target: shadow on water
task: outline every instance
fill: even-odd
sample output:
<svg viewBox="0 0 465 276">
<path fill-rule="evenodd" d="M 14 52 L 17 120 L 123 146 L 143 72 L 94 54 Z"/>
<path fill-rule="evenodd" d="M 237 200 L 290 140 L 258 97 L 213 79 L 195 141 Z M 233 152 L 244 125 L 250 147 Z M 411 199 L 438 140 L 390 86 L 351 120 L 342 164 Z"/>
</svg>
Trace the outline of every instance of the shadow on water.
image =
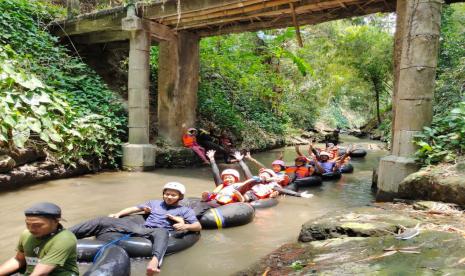
<svg viewBox="0 0 465 276">
<path fill-rule="evenodd" d="M 355 170 L 354 174 L 344 175 L 340 180 L 325 182 L 322 186 L 308 190 L 316 196 L 311 199 L 284 197 L 280 199 L 279 205 L 273 208 L 257 211 L 253 222 L 245 226 L 220 230 L 203 230 L 201 240 L 192 248 L 168 257 L 164 261 L 161 275 L 220 275 L 229 274 L 251 265 L 261 257 L 285 243 L 295 241 L 298 235 L 301 225 L 307 221 L 332 211 L 354 206 L 366 205 L 374 199 L 370 191 L 372 171 L 377 165 L 380 157 L 387 153 L 384 151 L 370 151 L 365 159 L 353 159 Z M 214 189 L 209 167 L 187 169 L 159 169 L 153 172 L 135 173 L 124 172 L 106 173 L 53 181 L 15 191 L 0 194 L 0 216 L 2 220 L 2 230 L 0 234 L 0 263 L 14 255 L 18 236 L 24 228 L 23 209 L 35 202 L 47 200 L 58 204 L 63 208 L 64 217 L 68 221 L 64 226 L 70 226 L 83 220 L 111 213 L 153 198 L 160 198 L 163 184 L 169 181 L 179 181 L 186 184 L 188 191 L 187 196 L 198 196 L 202 191 Z M 278 149 L 258 154 L 255 157 L 264 164 L 270 164 L 283 149 Z M 132 275 L 145 275 L 146 260 L 134 260 L 132 264 Z M 295 154 L 293 148 L 285 148 L 285 162 L 292 164 Z M 349 142 L 363 145 L 368 141 L 357 140 Z M 88 266 L 81 264 L 81 271 L 85 271 Z"/>
</svg>

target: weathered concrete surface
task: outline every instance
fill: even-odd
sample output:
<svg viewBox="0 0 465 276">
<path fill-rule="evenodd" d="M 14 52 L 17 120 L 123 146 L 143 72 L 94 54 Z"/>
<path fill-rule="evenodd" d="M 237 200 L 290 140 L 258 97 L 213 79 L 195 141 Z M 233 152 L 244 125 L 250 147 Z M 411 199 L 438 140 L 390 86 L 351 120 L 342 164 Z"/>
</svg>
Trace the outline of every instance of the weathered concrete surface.
<svg viewBox="0 0 465 276">
<path fill-rule="evenodd" d="M 155 166 L 155 147 L 150 144 L 149 110 L 150 68 L 150 53 L 151 39 L 150 32 L 143 28 L 141 19 L 132 14 L 128 11 L 128 16 L 122 20 L 122 29 L 130 33 L 128 79 L 128 123 L 129 135 L 128 142 L 123 147 L 123 155 L 122 164 L 124 169 L 141 171 L 146 170 L 152 170 Z"/>
<path fill-rule="evenodd" d="M 197 94 L 199 78 L 199 37 L 193 33 L 185 32 L 179 32 L 174 40 L 164 41 L 159 43 L 159 59 L 158 82 L 158 133 L 162 137 L 172 146 L 180 146 L 182 143 L 183 125 L 188 126 L 194 126 L 196 120 Z"/>
<path fill-rule="evenodd" d="M 442 214 L 435 212 L 433 207 L 442 204 L 430 202 L 418 202 L 415 207 L 421 206 L 422 210 L 415 210 L 412 205 L 400 204 L 378 204 L 374 207 L 358 208 L 350 210 L 347 214 L 336 213 L 327 218 L 317 219 L 314 224 L 320 225 L 319 229 L 334 229 L 348 223 L 343 217 L 348 217 L 349 223 L 365 225 L 355 232 L 367 235 L 365 224 L 372 224 L 381 231 L 372 232 L 373 236 L 363 237 L 349 237 L 345 235 L 335 239 L 329 236 L 324 240 L 312 240 L 311 242 L 286 244 L 268 255 L 248 269 L 235 274 L 238 275 L 386 275 L 462 275 L 465 268 L 465 261 L 463 251 L 465 244 L 465 219 L 462 211 L 450 208 Z M 418 222 L 419 235 L 407 240 L 399 240 L 391 233 L 383 230 L 397 228 L 397 223 L 405 223 Z M 332 221 L 332 227 L 328 227 L 328 221 Z M 403 218 L 395 218 L 396 214 Z M 383 216 L 388 221 L 382 221 Z M 302 227 L 309 226 L 310 222 Z"/>
<path fill-rule="evenodd" d="M 155 167 L 156 151 L 154 146 L 150 144 L 130 144 L 128 143 L 123 145 L 123 158 L 122 163 L 124 169 L 134 171 L 138 171 L 153 170 Z"/>
<path fill-rule="evenodd" d="M 465 207 L 465 162 L 462 162 L 455 165 L 449 165 L 445 164 L 438 166 L 434 166 L 428 167 L 410 175 L 401 182 L 399 186 L 398 196 L 403 198 L 412 199 L 418 199 L 431 200 L 454 203 Z"/>
<path fill-rule="evenodd" d="M 378 201 L 390 201 L 397 196 L 399 184 L 404 178 L 413 173 L 417 171 L 420 167 L 420 165 L 416 163 L 414 159 L 400 156 L 392 155 L 388 155 L 390 156 L 383 157 L 380 161 L 378 169 L 377 192 L 376 197 Z"/>
<path fill-rule="evenodd" d="M 397 195 L 400 182 L 411 173 L 418 169 L 411 158 L 417 149 L 413 142 L 413 137 L 422 131 L 423 127 L 430 125 L 432 118 L 432 101 L 434 89 L 440 31 L 442 0 L 397 0 L 397 7 L 398 16 L 397 20 L 395 51 L 394 58 L 395 72 L 393 104 L 393 131 L 391 155 L 382 159 L 379 164 L 378 175 L 378 185 L 377 200 L 390 200 Z"/>
</svg>

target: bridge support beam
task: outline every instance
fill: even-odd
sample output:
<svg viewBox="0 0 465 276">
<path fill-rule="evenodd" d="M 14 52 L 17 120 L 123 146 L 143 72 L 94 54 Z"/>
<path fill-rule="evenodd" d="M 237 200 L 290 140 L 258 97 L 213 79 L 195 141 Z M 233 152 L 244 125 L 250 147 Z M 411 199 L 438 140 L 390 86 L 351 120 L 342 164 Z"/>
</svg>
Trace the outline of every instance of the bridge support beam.
<svg viewBox="0 0 465 276">
<path fill-rule="evenodd" d="M 122 23 L 123 29 L 130 32 L 129 66 L 128 71 L 128 102 L 129 120 L 128 124 L 129 132 L 129 141 L 123 147 L 123 168 L 133 170 L 146 170 L 153 169 L 155 165 L 155 147 L 149 143 L 149 108 L 150 66 L 149 68 L 151 37 L 149 31 L 144 29 L 139 18 L 134 16 L 123 19 Z"/>
<path fill-rule="evenodd" d="M 174 146 L 178 146 L 182 145 L 181 137 L 182 137 L 183 124 L 189 127 L 194 126 L 196 120 L 197 94 L 199 78 L 199 37 L 193 33 L 185 32 L 179 32 L 176 36 L 169 40 L 159 41 L 159 48 L 158 90 L 158 134 L 170 144 Z"/>
<path fill-rule="evenodd" d="M 430 125 L 432 118 L 432 104 L 435 81 L 439 43 L 441 7 L 443 0 L 397 0 L 397 22 L 395 52 L 395 89 L 393 98 L 394 106 L 393 113 L 393 134 L 391 154 L 380 161 L 378 172 L 378 187 L 377 200 L 391 200 L 396 196 L 400 182 L 408 175 L 420 169 L 413 158 L 416 148 L 412 142 L 414 135 L 420 133 L 424 126 Z"/>
</svg>

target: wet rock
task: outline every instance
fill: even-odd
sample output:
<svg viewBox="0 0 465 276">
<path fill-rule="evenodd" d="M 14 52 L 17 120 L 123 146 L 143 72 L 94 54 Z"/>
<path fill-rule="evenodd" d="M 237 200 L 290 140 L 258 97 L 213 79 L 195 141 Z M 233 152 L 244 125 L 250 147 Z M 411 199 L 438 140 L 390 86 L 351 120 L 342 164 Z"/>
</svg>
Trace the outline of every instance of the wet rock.
<svg viewBox="0 0 465 276">
<path fill-rule="evenodd" d="M 77 165 L 75 168 L 57 164 L 47 161 L 43 162 L 36 162 L 20 166 L 17 167 L 7 173 L 0 173 L 0 190 L 6 190 L 15 189 L 27 184 L 35 183 L 41 181 L 65 178 L 92 172 L 93 170 L 87 166 Z"/>
<path fill-rule="evenodd" d="M 465 174 L 460 168 L 464 165 L 460 163 L 454 166 L 450 165 L 433 166 L 421 170 L 408 176 L 400 183 L 398 195 L 403 198 L 439 201 L 457 204 L 461 206 L 465 206 Z"/>
<path fill-rule="evenodd" d="M 16 165 L 16 164 L 15 160 L 11 157 L 7 155 L 1 155 L 0 158 L 0 173 L 3 173 L 11 171 Z"/>
<path fill-rule="evenodd" d="M 302 242 L 309 242 L 319 240 L 324 240 L 332 238 L 345 237 L 355 237 L 382 236 L 388 233 L 397 233 L 401 224 L 406 227 L 414 227 L 419 221 L 403 215 L 402 213 L 394 211 L 390 212 L 386 212 L 382 209 L 369 207 L 362 207 L 360 208 L 352 209 L 350 213 L 340 211 L 331 215 L 326 215 L 318 219 L 305 223 L 302 227 L 298 240 Z"/>
<path fill-rule="evenodd" d="M 25 148 L 23 149 L 16 149 L 16 150 L 9 153 L 10 156 L 15 160 L 16 164 L 16 166 L 20 166 L 29 163 L 36 161 L 43 160 L 45 160 L 46 156 L 45 152 L 42 151 L 34 148 Z"/>
<path fill-rule="evenodd" d="M 157 146 L 156 155 L 156 162 L 155 166 L 162 168 L 181 168 L 197 166 L 201 166 L 203 162 L 191 149 L 183 147 L 168 147 L 166 146 L 161 148 Z"/>
<path fill-rule="evenodd" d="M 426 210 L 415 210 L 412 205 L 385 203 L 377 203 L 375 207 L 355 208 L 344 214 L 339 212 L 316 220 L 313 225 L 318 225 L 327 233 L 338 228 L 351 228 L 358 232 L 371 235 L 365 236 L 349 237 L 343 234 L 337 237 L 321 233 L 325 240 L 314 240 L 310 242 L 286 244 L 266 256 L 248 269 L 240 272 L 235 275 L 388 275 L 462 275 L 465 268 L 465 259 L 462 254 L 465 243 L 464 233 L 465 221 L 463 213 L 450 215 L 433 215 Z M 389 231 L 385 231 L 385 226 L 379 227 L 382 222 L 393 225 L 398 224 L 405 225 L 420 222 L 419 228 L 420 234 L 408 240 L 397 240 L 395 235 Z M 435 207 L 439 203 L 425 202 L 417 202 L 417 206 L 425 206 L 428 210 Z M 304 224 L 303 229 L 310 227 Z M 380 231 L 373 231 L 376 227 Z"/>
</svg>

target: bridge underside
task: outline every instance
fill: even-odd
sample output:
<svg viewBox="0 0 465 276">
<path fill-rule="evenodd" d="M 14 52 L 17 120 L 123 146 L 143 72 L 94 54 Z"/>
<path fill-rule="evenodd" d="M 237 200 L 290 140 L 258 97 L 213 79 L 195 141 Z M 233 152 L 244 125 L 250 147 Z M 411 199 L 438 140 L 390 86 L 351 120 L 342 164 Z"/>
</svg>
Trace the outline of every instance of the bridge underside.
<svg viewBox="0 0 465 276">
<path fill-rule="evenodd" d="M 396 0 L 299 0 L 225 0 L 221 1 L 215 0 L 199 0 L 195 1 L 182 1 L 179 8 L 176 1 L 146 5 L 142 4 L 137 5 L 137 15 L 151 22 L 160 24 L 175 32 L 186 31 L 193 32 L 202 37 L 249 31 L 281 28 L 299 25 L 316 24 L 328 21 L 380 12 L 394 12 Z M 72 20 L 58 22 L 64 29 L 57 28 L 55 33 L 62 37 L 65 33 L 72 36 L 82 34 L 89 34 L 91 41 L 96 38 L 96 33 L 99 33 L 100 41 L 111 39 L 128 39 L 123 34 L 118 34 L 121 29 L 121 21 L 127 14 L 123 7 L 90 14 L 82 15 Z"/>
<path fill-rule="evenodd" d="M 412 157 L 416 149 L 411 138 L 432 122 L 432 102 L 436 72 L 442 0 L 241 0 L 201 0 L 185 1 L 167 0 L 146 5 L 140 4 L 126 8 L 117 8 L 93 14 L 82 15 L 74 19 L 58 22 L 52 26 L 52 32 L 67 40 L 71 40 L 76 48 L 102 49 L 111 44 L 125 45 L 129 56 L 128 81 L 127 87 L 129 116 L 129 141 L 123 148 L 123 166 L 138 169 L 152 168 L 155 163 L 155 149 L 150 143 L 150 99 L 149 93 L 150 81 L 149 75 L 150 45 L 157 42 L 159 46 L 157 117 L 158 135 L 174 146 L 181 145 L 182 125 L 193 126 L 196 120 L 197 92 L 199 77 L 199 41 L 203 37 L 294 26 L 298 35 L 299 26 L 380 12 L 397 12 L 397 21 L 394 50 L 394 69 L 395 81 L 393 97 L 393 135 L 391 155 L 380 161 L 378 184 L 378 199 L 389 199 L 395 196 L 398 185 L 404 177 L 418 169 Z M 450 0 L 445 3 L 459 2 Z"/>
</svg>

